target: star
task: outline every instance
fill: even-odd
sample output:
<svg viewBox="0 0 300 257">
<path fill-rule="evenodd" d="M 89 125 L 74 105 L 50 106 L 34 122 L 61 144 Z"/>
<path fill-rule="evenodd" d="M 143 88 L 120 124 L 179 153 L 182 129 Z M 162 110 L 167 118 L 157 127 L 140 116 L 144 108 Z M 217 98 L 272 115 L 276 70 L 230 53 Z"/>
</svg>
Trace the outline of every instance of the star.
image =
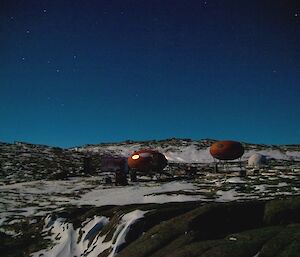
<svg viewBox="0 0 300 257">
<path fill-rule="evenodd" d="M 20 58 L 24 61 L 25 59 L 25 57 Z"/>
<path fill-rule="evenodd" d="M 26 30 L 26 34 L 29 34 L 30 32 L 30 30 Z"/>
<path fill-rule="evenodd" d="M 76 59 L 78 57 L 75 55 L 73 55 L 73 59 Z"/>
<path fill-rule="evenodd" d="M 299 13 L 295 13 L 294 16 L 295 17 L 299 17 Z"/>
<path fill-rule="evenodd" d="M 56 72 L 59 73 L 61 71 L 58 69 L 56 69 Z"/>
<path fill-rule="evenodd" d="M 48 11 L 45 9 L 43 9 L 43 13 L 46 13 Z"/>
</svg>

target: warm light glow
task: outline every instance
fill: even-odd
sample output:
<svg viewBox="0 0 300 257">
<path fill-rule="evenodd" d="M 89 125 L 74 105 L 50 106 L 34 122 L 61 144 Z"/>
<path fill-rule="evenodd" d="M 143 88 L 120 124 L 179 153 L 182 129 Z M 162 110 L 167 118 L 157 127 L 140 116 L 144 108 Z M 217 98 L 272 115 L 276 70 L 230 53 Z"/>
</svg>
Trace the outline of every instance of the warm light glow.
<svg viewBox="0 0 300 257">
<path fill-rule="evenodd" d="M 137 153 L 136 155 L 133 155 L 132 158 L 133 159 L 135 160 L 139 158 L 140 157 Z"/>
</svg>

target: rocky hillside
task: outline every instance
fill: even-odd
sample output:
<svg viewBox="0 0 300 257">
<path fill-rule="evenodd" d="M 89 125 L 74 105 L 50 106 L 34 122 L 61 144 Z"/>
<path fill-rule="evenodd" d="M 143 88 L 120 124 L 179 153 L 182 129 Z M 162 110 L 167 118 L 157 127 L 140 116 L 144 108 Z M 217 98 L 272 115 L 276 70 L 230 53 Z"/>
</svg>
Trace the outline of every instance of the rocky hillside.
<svg viewBox="0 0 300 257">
<path fill-rule="evenodd" d="M 266 257 L 282 256 L 287 257 L 299 257 L 300 247 L 300 197 L 292 197 L 280 200 L 266 201 L 254 201 L 204 204 L 199 202 L 133 205 L 97 207 L 87 206 L 79 208 L 67 208 L 62 211 L 51 214 L 44 218 L 27 219 L 20 223 L 7 225 L 15 230 L 16 234 L 14 238 L 6 233 L 0 233 L 1 244 L 0 249 L 3 256 L 11 257 L 20 256 L 46 257 L 63 256 L 116 257 L 247 257 L 255 256 Z"/>
<path fill-rule="evenodd" d="M 209 153 L 208 148 L 217 140 L 207 139 L 200 140 L 180 139 L 173 138 L 173 139 L 146 141 L 141 142 L 127 141 L 121 143 L 88 145 L 72 148 L 74 150 L 79 152 L 102 153 L 112 153 L 125 156 L 129 156 L 133 151 L 146 148 L 156 149 L 165 154 L 169 162 L 182 163 L 210 163 L 214 161 Z M 279 160 L 292 161 L 300 161 L 300 145 L 266 145 L 243 143 L 245 150 L 242 160 L 246 160 L 254 153 L 260 153 L 267 156 L 267 157 Z"/>
<path fill-rule="evenodd" d="M 89 171 L 85 168 L 85 163 L 88 157 L 97 160 L 97 154 L 91 155 L 66 149 L 41 145 L 30 144 L 21 142 L 17 142 L 14 144 L 0 143 L 0 179 L 3 184 L 44 179 L 61 179 L 74 176 L 83 176 L 88 175 Z"/>
<path fill-rule="evenodd" d="M 151 148 L 156 149 L 165 154 L 170 164 L 169 169 L 175 170 L 185 169 L 187 164 L 206 164 L 207 170 L 210 170 L 209 166 L 213 161 L 208 151 L 209 146 L 216 141 L 207 139 L 203 140 L 195 141 L 187 139 L 166 139 L 168 140 L 138 142 L 126 141 L 121 143 L 90 145 L 65 149 L 54 147 L 17 142 L 13 144 L 4 143 L 0 143 L 0 182 L 4 184 L 44 179 L 62 179 L 74 176 L 83 176 L 94 175 L 101 172 L 101 156 L 106 155 L 115 155 L 128 156 L 134 151 L 143 148 Z M 290 145 L 274 146 L 248 144 L 244 143 L 246 151 L 243 157 L 244 161 L 255 152 L 261 153 L 280 164 L 293 165 L 297 162 L 300 162 L 300 145 Z"/>
</svg>

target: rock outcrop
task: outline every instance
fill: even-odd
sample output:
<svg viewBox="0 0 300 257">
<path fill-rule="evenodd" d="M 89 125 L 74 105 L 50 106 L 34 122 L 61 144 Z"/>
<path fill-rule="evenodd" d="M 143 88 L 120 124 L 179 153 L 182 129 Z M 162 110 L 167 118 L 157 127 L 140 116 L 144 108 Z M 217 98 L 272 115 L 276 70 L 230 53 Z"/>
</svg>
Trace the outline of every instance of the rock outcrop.
<svg viewBox="0 0 300 257">
<path fill-rule="evenodd" d="M 5 233 L 0 234 L 1 245 L 0 249 L 3 256 L 29 256 L 35 251 L 34 255 L 46 253 L 56 257 L 63 231 L 67 231 L 67 235 L 72 235 L 73 245 L 75 241 L 80 247 L 72 246 L 75 250 L 68 256 L 73 256 L 80 251 L 83 256 L 152 257 L 248 257 L 256 256 L 265 257 L 277 256 L 292 257 L 299 256 L 300 244 L 300 196 L 283 199 L 267 201 L 253 201 L 205 204 L 201 202 L 155 204 L 95 207 L 89 206 L 78 208 L 73 207 L 44 218 L 40 218 L 34 222 L 28 220 L 22 224 L 14 224 L 17 235 L 13 238 Z M 70 238 L 65 238 L 64 245 Z M 134 216 L 137 212 L 143 215 Z M 56 230 L 59 224 L 61 229 Z M 42 224 L 46 221 L 46 226 Z"/>
</svg>

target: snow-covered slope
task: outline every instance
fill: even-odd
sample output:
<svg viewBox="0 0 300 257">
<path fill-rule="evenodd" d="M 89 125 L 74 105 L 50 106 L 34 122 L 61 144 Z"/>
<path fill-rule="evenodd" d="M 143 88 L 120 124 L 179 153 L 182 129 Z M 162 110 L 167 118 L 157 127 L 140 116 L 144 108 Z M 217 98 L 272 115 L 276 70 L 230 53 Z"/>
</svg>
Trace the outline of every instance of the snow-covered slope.
<svg viewBox="0 0 300 257">
<path fill-rule="evenodd" d="M 202 164 L 206 165 L 214 161 L 209 152 L 209 148 L 215 140 L 203 139 L 205 140 L 173 139 L 137 142 L 127 141 L 119 143 L 88 145 L 66 149 L 18 142 L 14 144 L 0 143 L 0 184 L 8 184 L 35 180 L 48 179 L 54 180 L 77 176 L 85 176 L 102 172 L 101 160 L 103 155 L 115 155 L 127 157 L 131 155 L 134 151 L 142 149 L 155 149 L 163 153 L 171 164 L 179 165 L 184 164 L 188 165 L 192 163 Z M 289 162 L 300 161 L 300 145 L 283 145 L 279 146 L 269 145 L 260 145 L 243 143 L 246 151 L 241 160 L 246 161 L 253 153 L 260 153 L 272 160 Z"/>
<path fill-rule="evenodd" d="M 117 155 L 128 156 L 133 152 L 140 149 L 149 148 L 155 149 L 161 152 L 165 155 L 169 162 L 182 163 L 209 163 L 213 162 L 213 159 L 209 152 L 209 147 L 215 140 L 206 139 L 197 141 L 186 139 L 168 139 L 170 140 L 137 142 L 127 141 L 122 143 L 108 144 L 88 145 L 71 149 L 77 152 L 104 153 L 110 154 L 112 153 Z M 284 145 L 280 146 L 251 144 L 243 143 L 245 149 L 245 153 L 242 158 L 242 160 L 246 160 L 255 153 L 260 153 L 270 158 L 282 160 L 300 161 L 300 145 Z"/>
</svg>

